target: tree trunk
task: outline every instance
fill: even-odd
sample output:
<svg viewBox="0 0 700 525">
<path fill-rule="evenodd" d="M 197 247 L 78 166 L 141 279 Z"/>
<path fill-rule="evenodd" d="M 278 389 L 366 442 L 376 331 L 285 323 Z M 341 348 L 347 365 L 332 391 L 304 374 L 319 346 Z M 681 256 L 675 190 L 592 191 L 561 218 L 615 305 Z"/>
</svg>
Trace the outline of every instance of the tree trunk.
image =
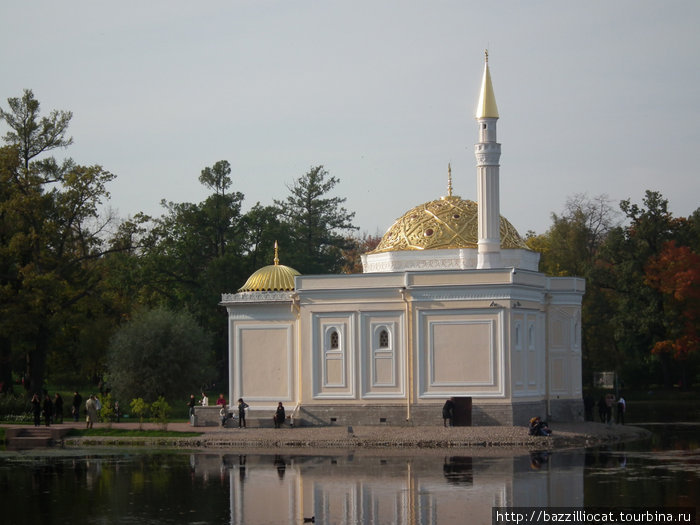
<svg viewBox="0 0 700 525">
<path fill-rule="evenodd" d="M 0 336 L 0 393 L 11 392 L 13 389 L 12 377 L 11 340 L 5 336 Z"/>
<path fill-rule="evenodd" d="M 26 375 L 29 379 L 30 387 L 31 392 L 41 392 L 44 386 L 44 379 L 46 363 L 48 351 L 49 331 L 47 327 L 42 322 L 38 328 L 34 348 L 28 352 L 26 362 L 27 366 Z"/>
</svg>

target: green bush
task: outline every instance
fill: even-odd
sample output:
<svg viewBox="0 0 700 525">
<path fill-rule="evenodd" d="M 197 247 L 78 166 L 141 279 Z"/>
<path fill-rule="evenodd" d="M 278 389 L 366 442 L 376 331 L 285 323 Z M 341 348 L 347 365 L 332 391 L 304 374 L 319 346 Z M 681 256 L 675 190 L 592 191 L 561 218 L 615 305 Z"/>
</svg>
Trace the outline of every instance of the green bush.
<svg viewBox="0 0 700 525">
<path fill-rule="evenodd" d="M 139 419 L 139 430 L 142 430 L 142 426 L 144 419 L 148 413 L 150 408 L 148 404 L 141 398 L 136 398 L 131 401 L 130 405 L 131 413 Z"/>
<path fill-rule="evenodd" d="M 161 308 L 153 310 L 138 312 L 114 334 L 111 340 L 108 355 L 108 379 L 116 399 L 127 399 L 142 398 L 147 402 L 154 402 L 160 395 L 169 399 L 186 399 L 214 374 L 210 338 L 189 313 L 183 312 L 174 312 Z"/>
<path fill-rule="evenodd" d="M 26 398 L 22 395 L 18 395 L 10 393 L 0 394 L 0 420 L 13 423 L 29 422 L 33 420 L 30 404 Z"/>
<path fill-rule="evenodd" d="M 161 396 L 151 404 L 151 409 L 152 421 L 156 423 L 160 426 L 162 430 L 167 430 L 168 418 L 171 408 L 163 396 Z"/>
<path fill-rule="evenodd" d="M 102 407 L 100 411 L 100 417 L 103 422 L 108 423 L 110 429 L 112 423 L 116 418 L 116 414 L 112 397 L 110 393 L 106 394 L 100 394 L 97 396 L 100 401 Z"/>
</svg>

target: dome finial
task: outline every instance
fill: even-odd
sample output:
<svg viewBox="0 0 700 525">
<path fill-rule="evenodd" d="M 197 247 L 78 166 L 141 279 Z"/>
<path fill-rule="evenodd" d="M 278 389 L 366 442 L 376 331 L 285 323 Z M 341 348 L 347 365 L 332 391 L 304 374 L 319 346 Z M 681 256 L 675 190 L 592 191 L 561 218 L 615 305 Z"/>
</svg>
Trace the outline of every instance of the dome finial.
<svg viewBox="0 0 700 525">
<path fill-rule="evenodd" d="M 448 182 L 447 189 L 448 197 L 452 197 L 452 180 L 451 167 L 451 163 L 448 163 Z"/>
<path fill-rule="evenodd" d="M 277 239 L 274 244 L 274 264 L 275 266 L 279 265 L 278 250 L 278 244 Z"/>
<path fill-rule="evenodd" d="M 488 49 L 485 49 L 485 63 L 488 63 Z"/>
</svg>

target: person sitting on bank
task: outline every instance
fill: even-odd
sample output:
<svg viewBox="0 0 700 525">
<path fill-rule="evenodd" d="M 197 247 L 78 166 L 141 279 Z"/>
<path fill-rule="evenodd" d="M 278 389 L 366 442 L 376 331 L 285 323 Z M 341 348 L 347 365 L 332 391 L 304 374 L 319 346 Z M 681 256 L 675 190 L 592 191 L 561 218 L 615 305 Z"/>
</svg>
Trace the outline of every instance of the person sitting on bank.
<svg viewBox="0 0 700 525">
<path fill-rule="evenodd" d="M 221 408 L 219 413 L 221 420 L 221 426 L 224 427 L 226 426 L 226 421 L 231 417 L 229 412 L 227 410 L 225 405 L 221 405 Z"/>
<path fill-rule="evenodd" d="M 282 403 L 283 402 L 279 402 L 275 413 L 273 417 L 274 427 L 279 429 L 284 422 L 286 418 L 285 409 Z"/>
<path fill-rule="evenodd" d="M 454 425 L 454 414 L 455 406 L 453 398 L 449 398 L 443 406 L 442 411 L 443 422 L 445 427 Z"/>
<path fill-rule="evenodd" d="M 549 436 L 552 432 L 548 425 L 545 421 L 542 421 L 540 417 L 537 416 L 530 419 L 529 426 L 529 435 L 536 436 Z"/>
</svg>

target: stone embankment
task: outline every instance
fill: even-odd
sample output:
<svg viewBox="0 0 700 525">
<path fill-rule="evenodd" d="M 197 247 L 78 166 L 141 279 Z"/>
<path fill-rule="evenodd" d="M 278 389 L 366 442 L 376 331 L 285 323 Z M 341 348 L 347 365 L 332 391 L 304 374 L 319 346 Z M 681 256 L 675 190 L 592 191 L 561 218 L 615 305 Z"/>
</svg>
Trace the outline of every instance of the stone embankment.
<svg viewBox="0 0 700 525">
<path fill-rule="evenodd" d="M 533 450 L 589 447 L 601 444 L 635 440 L 648 437 L 648 431 L 637 427 L 586 422 L 554 424 L 552 437 L 530 437 L 525 427 L 490 426 L 468 427 L 389 427 L 373 426 L 351 427 L 307 427 L 272 429 L 268 428 L 226 429 L 215 427 L 191 427 L 184 423 L 169 424 L 167 430 L 201 432 L 197 437 L 115 437 L 101 436 L 66 438 L 62 446 L 69 447 L 102 446 L 132 446 L 189 448 L 268 449 L 399 449 L 417 448 L 425 450 L 450 448 L 493 449 L 513 448 Z M 118 424 L 114 428 L 128 428 L 126 424 Z"/>
</svg>

